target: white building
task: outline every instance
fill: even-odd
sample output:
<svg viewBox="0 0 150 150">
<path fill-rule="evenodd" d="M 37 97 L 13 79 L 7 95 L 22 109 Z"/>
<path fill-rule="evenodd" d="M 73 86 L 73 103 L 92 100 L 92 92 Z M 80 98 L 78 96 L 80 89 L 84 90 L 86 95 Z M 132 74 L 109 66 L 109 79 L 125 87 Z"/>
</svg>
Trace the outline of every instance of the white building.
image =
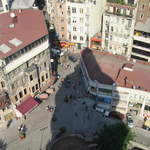
<svg viewBox="0 0 150 150">
<path fill-rule="evenodd" d="M 67 27 L 68 31 L 67 36 L 70 41 L 76 43 L 79 49 L 83 48 L 84 47 L 90 46 L 90 38 L 95 34 L 101 31 L 101 22 L 102 14 L 104 9 L 105 1 L 96 0 L 90 1 L 82 0 L 84 1 L 69 1 L 67 2 L 68 16 L 67 15 L 68 23 Z"/>
<path fill-rule="evenodd" d="M 102 39 L 102 48 L 107 51 L 112 52 L 112 53 L 121 55 L 130 56 L 132 47 L 132 39 L 134 31 L 135 20 L 136 14 L 136 5 L 134 4 L 129 4 L 127 3 L 123 5 L 123 4 L 114 3 L 110 2 L 107 2 L 105 12 L 103 15 L 103 20 Z M 110 1 L 112 0 L 108 0 Z"/>
<path fill-rule="evenodd" d="M 105 4 L 105 0 L 104 1 L 98 0 L 64 0 L 60 1 L 56 1 L 55 4 L 49 2 L 47 3 L 47 7 L 53 6 L 53 9 L 47 8 L 48 10 L 48 12 L 52 12 L 52 10 L 56 10 L 53 12 L 55 15 L 50 15 L 53 16 L 54 24 L 56 30 L 59 36 L 59 39 L 64 39 L 73 43 L 80 49 L 84 47 L 85 47 L 89 46 L 90 42 L 90 38 L 97 33 L 101 31 L 101 19 Z"/>
<path fill-rule="evenodd" d="M 150 118 L 150 79 L 149 75 L 150 71 L 150 65 L 148 62 L 147 64 L 140 62 L 138 62 L 133 59 L 129 60 L 122 56 L 114 55 L 106 52 L 102 52 L 94 50 L 87 49 L 82 51 L 81 56 L 81 68 L 84 81 L 88 92 L 96 97 L 96 102 L 100 103 L 102 109 L 110 111 L 118 111 L 125 114 L 129 111 L 134 111 L 138 115 L 142 117 L 149 116 Z"/>
</svg>

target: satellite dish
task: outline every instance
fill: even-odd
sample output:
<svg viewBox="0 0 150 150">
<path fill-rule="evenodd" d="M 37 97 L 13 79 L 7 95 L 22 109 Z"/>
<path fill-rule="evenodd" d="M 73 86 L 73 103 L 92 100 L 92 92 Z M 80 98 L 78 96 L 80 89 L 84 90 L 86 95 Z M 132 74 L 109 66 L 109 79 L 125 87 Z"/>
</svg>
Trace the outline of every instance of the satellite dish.
<svg viewBox="0 0 150 150">
<path fill-rule="evenodd" d="M 10 15 L 11 18 L 15 18 L 15 16 L 16 16 L 14 12 L 11 12 Z"/>
</svg>

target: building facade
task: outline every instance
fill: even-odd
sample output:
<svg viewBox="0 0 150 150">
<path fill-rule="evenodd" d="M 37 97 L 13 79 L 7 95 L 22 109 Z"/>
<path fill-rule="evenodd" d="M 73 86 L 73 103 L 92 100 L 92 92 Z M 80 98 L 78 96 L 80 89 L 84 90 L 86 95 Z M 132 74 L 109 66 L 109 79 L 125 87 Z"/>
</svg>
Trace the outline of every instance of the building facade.
<svg viewBox="0 0 150 150">
<path fill-rule="evenodd" d="M 107 2 L 105 12 L 103 15 L 103 20 L 102 39 L 102 49 L 112 53 L 121 55 L 130 56 L 132 47 L 132 43 L 133 39 L 132 39 L 134 31 L 135 20 L 136 14 L 136 3 L 131 4 L 127 2 L 123 4 L 116 3 L 113 1 L 109 0 L 109 2 Z"/>
<path fill-rule="evenodd" d="M 148 76 L 150 68 L 150 64 L 145 64 L 141 62 L 136 62 L 136 61 L 131 59 L 131 60 L 124 58 L 126 57 L 111 54 L 106 52 L 102 52 L 88 49 L 89 50 L 84 50 L 81 54 L 81 65 L 82 75 L 87 91 L 91 94 L 95 96 L 95 102 L 101 104 L 101 108 L 106 111 L 118 111 L 124 114 L 128 112 L 132 111 L 136 114 L 142 117 L 149 116 L 150 118 L 150 87 L 148 84 L 150 80 Z"/>
<path fill-rule="evenodd" d="M 5 114 L 8 110 L 14 112 L 15 108 L 21 103 L 29 96 L 33 96 L 42 91 L 44 87 L 48 85 L 50 82 L 51 77 L 50 56 L 49 44 L 47 27 L 46 27 L 44 15 L 43 15 L 42 11 L 31 9 L 27 10 L 16 10 L 6 13 L 0 14 L 0 22 L 3 22 L 0 27 L 3 32 L 2 39 L 0 42 L 0 89 L 1 93 L 5 93 L 9 98 L 9 106 L 1 108 L 1 122 L 7 121 L 4 118 Z M 28 24 L 28 20 L 30 20 L 30 25 Z M 3 99 L 0 100 L 3 102 Z"/>
<path fill-rule="evenodd" d="M 97 33 L 101 31 L 101 19 L 105 4 L 105 1 L 95 0 L 91 1 L 87 0 L 80 0 L 82 1 L 76 0 L 63 0 L 59 1 L 55 1 L 54 3 L 51 3 L 54 11 L 52 13 L 56 15 L 51 15 L 53 19 L 52 19 L 56 30 L 58 34 L 59 39 L 62 40 L 66 40 L 71 42 L 75 44 L 75 45 L 78 49 L 82 49 L 84 47 L 90 46 L 90 38 Z M 47 5 L 47 7 L 50 6 L 50 1 Z M 49 10 L 50 13 L 52 9 L 48 8 Z"/>
<path fill-rule="evenodd" d="M 150 0 L 139 0 L 138 3 L 138 8 L 137 13 L 135 26 L 133 39 L 133 43 L 131 56 L 132 58 L 150 62 Z"/>
</svg>

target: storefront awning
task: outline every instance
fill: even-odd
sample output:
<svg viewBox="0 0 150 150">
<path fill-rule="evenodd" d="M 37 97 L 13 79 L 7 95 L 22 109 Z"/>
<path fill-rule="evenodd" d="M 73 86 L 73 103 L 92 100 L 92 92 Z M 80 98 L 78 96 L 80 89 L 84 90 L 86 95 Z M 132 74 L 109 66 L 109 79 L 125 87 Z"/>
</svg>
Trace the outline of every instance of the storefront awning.
<svg viewBox="0 0 150 150">
<path fill-rule="evenodd" d="M 20 105 L 15 108 L 24 115 L 38 105 L 40 104 L 32 97 L 30 96 L 25 100 L 24 100 Z"/>
</svg>

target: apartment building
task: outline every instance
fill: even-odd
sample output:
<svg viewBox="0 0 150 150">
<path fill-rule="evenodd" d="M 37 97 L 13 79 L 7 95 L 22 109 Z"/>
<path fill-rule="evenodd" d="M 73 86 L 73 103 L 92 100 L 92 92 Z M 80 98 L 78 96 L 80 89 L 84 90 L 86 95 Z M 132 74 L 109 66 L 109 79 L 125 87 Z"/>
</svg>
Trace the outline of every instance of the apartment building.
<svg viewBox="0 0 150 150">
<path fill-rule="evenodd" d="M 15 115 L 14 113 L 17 106 L 18 106 L 23 102 L 25 102 L 28 96 L 33 96 L 42 91 L 44 87 L 50 84 L 51 75 L 50 66 L 50 55 L 49 46 L 48 33 L 47 28 L 45 23 L 45 19 L 42 11 L 31 9 L 25 10 L 16 10 L 5 13 L 0 14 L 0 38 L 1 36 L 0 45 L 0 93 L 3 97 L 7 97 L 7 103 L 6 107 L 0 106 L 0 118 L 1 118 L 0 122 L 3 122 L 9 119 Z M 0 98 L 0 103 L 5 103 L 5 98 Z M 9 116 L 8 118 L 4 116 Z M 12 113 L 12 115 L 9 114 Z"/>
<path fill-rule="evenodd" d="M 90 38 L 97 33 L 101 31 L 101 20 L 102 14 L 104 9 L 105 1 L 97 0 L 62 0 L 60 1 L 56 1 L 55 4 L 52 4 L 54 9 L 53 8 L 54 11 L 53 20 L 55 28 L 58 34 L 59 39 L 66 40 L 74 44 L 78 49 L 82 49 L 84 47 L 90 46 Z"/>
<path fill-rule="evenodd" d="M 122 0 L 122 3 L 116 3 L 116 1 L 114 0 L 107 0 L 107 2 L 105 12 L 103 15 L 103 20 L 102 39 L 102 46 L 103 50 L 116 54 L 121 55 L 130 56 L 132 47 L 132 43 L 133 39 L 132 38 L 134 31 L 135 20 L 136 14 L 136 1 L 132 1 L 134 2 L 132 4 L 131 1 L 124 1 Z"/>
<path fill-rule="evenodd" d="M 84 49 L 81 54 L 81 65 L 80 63 L 83 78 L 87 91 L 91 94 L 95 96 L 95 102 L 100 104 L 103 110 L 112 111 L 118 111 L 125 114 L 129 111 L 132 111 L 136 114 L 142 117 L 150 117 L 150 84 L 149 86 L 150 79 L 149 75 L 150 71 L 150 64 L 140 61 L 136 61 L 133 59 L 125 58 L 124 56 L 114 55 L 110 53 L 93 50 L 89 49 Z"/>
<path fill-rule="evenodd" d="M 137 59 L 150 62 L 150 0 L 139 0 L 138 3 L 138 8 L 137 13 L 135 26 L 133 39 L 133 43 L 131 57 Z"/>
</svg>

